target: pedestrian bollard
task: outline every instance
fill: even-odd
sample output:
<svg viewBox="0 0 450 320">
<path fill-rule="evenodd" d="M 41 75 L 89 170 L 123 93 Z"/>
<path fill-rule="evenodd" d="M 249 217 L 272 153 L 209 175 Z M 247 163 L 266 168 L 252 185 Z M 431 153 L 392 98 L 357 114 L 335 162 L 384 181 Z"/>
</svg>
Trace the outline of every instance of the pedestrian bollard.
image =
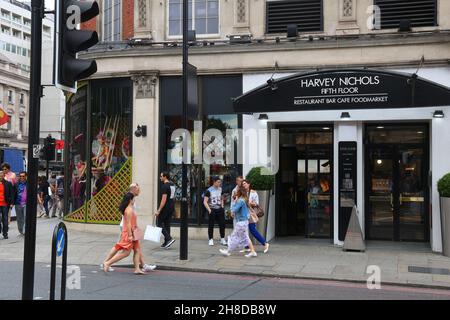
<svg viewBox="0 0 450 320">
<path fill-rule="evenodd" d="M 58 256 L 59 258 L 62 254 L 62 261 L 61 284 L 61 300 L 65 300 L 66 283 L 67 263 L 67 243 L 68 241 L 66 225 L 61 221 L 55 228 L 53 233 L 52 242 L 51 270 L 50 285 L 50 300 L 55 300 L 56 273 L 56 262 Z"/>
</svg>

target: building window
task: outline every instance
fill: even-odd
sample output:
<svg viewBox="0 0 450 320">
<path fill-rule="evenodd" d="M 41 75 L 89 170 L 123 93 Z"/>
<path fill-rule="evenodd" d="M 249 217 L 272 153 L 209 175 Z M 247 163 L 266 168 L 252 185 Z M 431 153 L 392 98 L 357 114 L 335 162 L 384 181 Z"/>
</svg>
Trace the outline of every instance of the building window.
<svg viewBox="0 0 450 320">
<path fill-rule="evenodd" d="M 24 131 L 24 118 L 19 118 L 19 130 L 22 134 Z"/>
<path fill-rule="evenodd" d="M 22 56 L 26 57 L 27 55 L 27 49 L 23 48 L 22 49 Z"/>
<path fill-rule="evenodd" d="M 13 13 L 12 19 L 13 17 L 13 21 L 17 23 L 21 23 L 22 22 L 21 17 L 21 16 L 14 14 Z"/>
<path fill-rule="evenodd" d="M 6 51 L 10 52 L 11 50 L 11 45 L 8 43 L 6 43 L 5 47 Z"/>
<path fill-rule="evenodd" d="M 121 8 L 121 0 L 104 0 L 103 23 L 103 41 L 121 41 L 121 21 L 122 17 Z"/>
<path fill-rule="evenodd" d="M 21 38 L 21 31 L 13 29 L 13 36 L 19 38 Z"/>
<path fill-rule="evenodd" d="M 20 95 L 20 104 L 23 105 L 24 105 L 24 95 L 22 92 Z"/>
<path fill-rule="evenodd" d="M 17 49 L 16 45 L 11 45 L 11 51 L 12 53 L 16 53 L 16 49 Z"/>
<path fill-rule="evenodd" d="M 8 102 L 10 103 L 14 103 L 13 98 L 13 92 L 12 90 L 8 90 Z"/>
<path fill-rule="evenodd" d="M 269 1 L 266 2 L 266 33 L 287 33 L 287 26 L 293 24 L 297 25 L 297 30 L 300 32 L 318 32 L 323 31 L 323 0 L 295 0 Z"/>
<path fill-rule="evenodd" d="M 1 10 L 1 14 L 2 18 L 4 18 L 9 20 L 11 18 L 10 13 L 10 12 L 5 10 Z"/>
<path fill-rule="evenodd" d="M 43 26 L 43 32 L 46 33 L 50 33 L 51 32 L 51 28 L 48 26 Z"/>
<path fill-rule="evenodd" d="M 23 33 L 23 39 L 26 41 L 31 41 L 31 35 L 26 33 Z"/>
<path fill-rule="evenodd" d="M 10 35 L 11 34 L 10 29 L 9 27 L 2 26 L 1 29 L 2 33 L 8 35 Z"/>
<path fill-rule="evenodd" d="M 399 28 L 400 21 L 405 20 L 409 20 L 412 27 L 418 27 L 437 26 L 437 0 L 419 0 L 415 1 L 405 0 L 374 0 L 375 5 L 379 6 L 381 14 L 381 29 L 395 28 Z"/>
<path fill-rule="evenodd" d="M 24 18 L 23 20 L 23 24 L 28 27 L 32 26 L 31 25 L 31 20 Z"/>
<path fill-rule="evenodd" d="M 192 1 L 189 1 L 189 29 L 195 30 L 197 35 L 215 34 L 219 33 L 219 0 L 200 0 Z M 182 35 L 182 21 L 183 19 L 182 0 L 169 0 L 169 36 L 178 36 Z"/>
</svg>

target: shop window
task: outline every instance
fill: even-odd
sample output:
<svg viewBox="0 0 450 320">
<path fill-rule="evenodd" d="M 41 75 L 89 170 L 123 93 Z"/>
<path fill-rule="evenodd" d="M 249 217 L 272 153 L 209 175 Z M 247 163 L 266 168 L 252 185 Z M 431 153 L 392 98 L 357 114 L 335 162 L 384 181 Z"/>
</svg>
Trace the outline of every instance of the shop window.
<svg viewBox="0 0 450 320">
<path fill-rule="evenodd" d="M 323 0 L 279 0 L 273 1 L 268 0 L 266 3 L 266 33 L 287 33 L 287 25 L 296 24 L 299 32 L 316 32 L 323 31 Z"/>
<path fill-rule="evenodd" d="M 381 29 L 395 28 L 399 28 L 400 21 L 405 20 L 409 20 L 412 27 L 416 27 L 437 26 L 437 0 L 417 0 L 413 1 L 407 0 L 374 0 L 375 5 L 379 6 L 381 14 Z"/>
<path fill-rule="evenodd" d="M 132 112 L 130 100 L 131 96 L 131 89 L 128 87 L 99 87 L 92 85 L 92 106 L 91 115 L 92 123 L 91 130 L 92 134 L 90 144 L 91 154 L 90 158 L 92 175 L 91 180 L 92 185 L 91 194 L 94 197 L 114 176 L 121 168 L 131 155 L 131 138 Z"/>
<path fill-rule="evenodd" d="M 218 34 L 219 32 L 219 0 L 197 0 L 195 1 L 189 0 L 189 20 L 188 22 L 190 30 L 195 30 L 197 35 Z M 183 11 L 182 0 L 169 0 L 168 15 L 168 20 L 169 36 L 181 36 L 183 27 L 182 25 L 183 17 Z"/>
</svg>

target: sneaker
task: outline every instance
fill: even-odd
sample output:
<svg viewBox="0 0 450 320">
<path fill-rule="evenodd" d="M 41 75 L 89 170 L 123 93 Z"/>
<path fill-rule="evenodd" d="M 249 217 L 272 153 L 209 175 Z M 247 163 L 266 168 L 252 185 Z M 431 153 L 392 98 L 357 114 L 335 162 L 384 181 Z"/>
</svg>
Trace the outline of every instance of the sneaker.
<svg viewBox="0 0 450 320">
<path fill-rule="evenodd" d="M 251 252 L 248 254 L 244 256 L 248 258 L 253 257 L 257 257 L 257 253 L 255 252 Z"/>
<path fill-rule="evenodd" d="M 114 272 L 114 269 L 111 267 L 109 267 L 108 272 Z M 100 269 L 104 270 L 103 269 L 103 264 L 104 263 L 100 264 Z"/>
<path fill-rule="evenodd" d="M 209 242 L 209 246 L 214 246 L 214 243 L 213 239 L 210 239 Z"/>
<path fill-rule="evenodd" d="M 265 250 L 264 248 L 264 253 L 267 253 L 269 249 L 269 243 L 266 243 Z"/>
<path fill-rule="evenodd" d="M 221 253 L 225 256 L 229 256 L 232 254 L 227 250 L 229 249 L 219 249 L 220 253 Z"/>
<path fill-rule="evenodd" d="M 152 271 L 156 269 L 157 266 L 156 265 L 152 265 L 144 264 L 142 268 L 143 271 L 146 272 Z"/>
<path fill-rule="evenodd" d="M 220 242 L 222 244 L 220 245 L 227 246 L 227 242 L 226 242 L 225 238 L 222 238 Z"/>
<path fill-rule="evenodd" d="M 8 239 L 8 235 L 4 235 L 3 237 L 4 239 Z"/>
<path fill-rule="evenodd" d="M 244 248 L 246 249 L 240 250 L 240 253 L 250 252 L 252 251 L 248 248 Z"/>
<path fill-rule="evenodd" d="M 165 240 L 164 242 L 161 246 L 161 248 L 166 248 L 164 247 L 168 244 L 167 243 Z"/>
<path fill-rule="evenodd" d="M 167 249 L 175 242 L 175 239 L 172 239 L 168 241 L 168 243 L 163 247 Z"/>
</svg>

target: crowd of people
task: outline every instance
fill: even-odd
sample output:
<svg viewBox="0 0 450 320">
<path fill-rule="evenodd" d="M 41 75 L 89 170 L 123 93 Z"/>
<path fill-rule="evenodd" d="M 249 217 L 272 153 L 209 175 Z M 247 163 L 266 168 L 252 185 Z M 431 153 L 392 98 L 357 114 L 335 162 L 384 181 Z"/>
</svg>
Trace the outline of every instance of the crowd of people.
<svg viewBox="0 0 450 320">
<path fill-rule="evenodd" d="M 8 239 L 8 234 L 12 211 L 14 210 L 17 222 L 19 237 L 23 237 L 26 231 L 25 226 L 27 195 L 27 172 L 21 171 L 18 176 L 11 170 L 11 166 L 7 163 L 2 163 L 0 174 L 0 211 L 1 215 L 0 224 L 0 229 L 4 239 Z M 44 176 L 39 177 L 38 188 L 37 211 L 38 217 L 46 216 L 48 218 L 57 216 L 62 219 L 63 211 L 63 202 L 64 192 L 63 173 L 59 176 L 53 174 L 49 180 Z"/>
</svg>

